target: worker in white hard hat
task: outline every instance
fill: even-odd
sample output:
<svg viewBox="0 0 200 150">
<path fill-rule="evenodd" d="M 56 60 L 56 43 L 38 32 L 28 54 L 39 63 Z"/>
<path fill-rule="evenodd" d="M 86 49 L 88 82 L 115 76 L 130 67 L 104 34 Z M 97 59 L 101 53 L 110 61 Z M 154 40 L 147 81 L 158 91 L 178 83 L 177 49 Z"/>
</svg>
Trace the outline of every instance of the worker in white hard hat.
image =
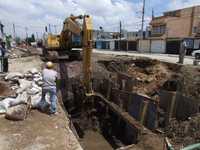
<svg viewBox="0 0 200 150">
<path fill-rule="evenodd" d="M 54 64 L 51 62 L 47 62 L 45 67 L 42 72 L 43 81 L 42 92 L 42 97 L 41 101 L 44 102 L 46 102 L 45 97 L 48 92 L 50 95 L 50 103 L 51 101 L 50 110 L 50 114 L 55 114 L 57 110 L 57 92 L 56 87 L 57 73 L 54 69 Z"/>
</svg>

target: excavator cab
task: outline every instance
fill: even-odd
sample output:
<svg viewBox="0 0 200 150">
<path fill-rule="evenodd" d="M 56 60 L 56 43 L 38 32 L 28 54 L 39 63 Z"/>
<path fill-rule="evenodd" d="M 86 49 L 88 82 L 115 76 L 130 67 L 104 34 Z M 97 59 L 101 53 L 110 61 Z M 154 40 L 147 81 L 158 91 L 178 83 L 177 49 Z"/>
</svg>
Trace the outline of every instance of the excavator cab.
<svg viewBox="0 0 200 150">
<path fill-rule="evenodd" d="M 66 60 L 64 59 L 71 60 L 78 60 L 82 59 L 81 52 L 81 48 L 83 48 L 85 44 L 84 43 L 84 34 L 86 34 L 89 30 L 93 31 L 91 30 L 93 29 L 85 28 L 85 26 L 88 26 L 89 21 L 91 24 L 91 17 L 87 15 L 82 16 L 84 15 L 75 16 L 71 15 L 70 17 L 66 18 L 63 24 L 63 28 L 60 34 L 61 35 L 58 35 L 48 34 L 47 38 L 45 40 L 45 44 L 43 50 L 43 55 L 45 58 L 45 59 L 53 61 L 54 60 Z M 86 23 L 87 25 L 84 24 Z"/>
</svg>

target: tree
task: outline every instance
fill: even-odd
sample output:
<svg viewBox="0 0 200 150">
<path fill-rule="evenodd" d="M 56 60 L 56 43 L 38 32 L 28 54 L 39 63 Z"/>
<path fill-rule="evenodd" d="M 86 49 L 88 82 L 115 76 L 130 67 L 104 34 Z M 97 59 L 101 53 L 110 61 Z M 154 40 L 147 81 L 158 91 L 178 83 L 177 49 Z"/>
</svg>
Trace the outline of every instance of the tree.
<svg viewBox="0 0 200 150">
<path fill-rule="evenodd" d="M 21 41 L 20 37 L 16 37 L 15 40 L 17 45 L 19 45 Z"/>
<path fill-rule="evenodd" d="M 35 35 L 33 33 L 31 36 L 31 42 L 35 42 Z"/>
<path fill-rule="evenodd" d="M 6 45 L 8 49 L 11 47 L 11 42 L 12 36 L 10 35 L 6 35 Z"/>
<path fill-rule="evenodd" d="M 35 37 L 33 33 L 31 36 L 31 37 L 26 38 L 26 41 L 30 46 L 32 42 L 35 42 Z"/>
</svg>

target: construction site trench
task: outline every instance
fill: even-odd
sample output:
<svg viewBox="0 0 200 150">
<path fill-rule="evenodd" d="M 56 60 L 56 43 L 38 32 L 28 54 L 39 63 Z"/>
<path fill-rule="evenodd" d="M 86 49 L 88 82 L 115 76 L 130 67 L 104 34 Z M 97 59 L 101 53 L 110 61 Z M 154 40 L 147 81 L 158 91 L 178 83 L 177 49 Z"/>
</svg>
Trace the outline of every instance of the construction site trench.
<svg viewBox="0 0 200 150">
<path fill-rule="evenodd" d="M 141 149 L 158 150 L 163 149 L 165 138 L 169 138 L 171 144 L 177 149 L 187 145 L 196 143 L 200 141 L 200 135 L 195 132 L 200 130 L 199 103 L 199 92 L 200 88 L 199 83 L 200 79 L 199 75 L 200 71 L 196 68 L 167 63 L 145 58 L 137 58 L 121 56 L 101 56 L 93 53 L 92 66 L 92 80 L 91 84 L 95 95 L 88 97 L 85 94 L 85 90 L 82 84 L 82 61 L 76 61 L 68 62 L 60 61 L 58 64 L 58 70 L 60 73 L 60 78 L 59 87 L 61 90 L 63 102 L 65 108 L 71 121 L 71 127 L 84 149 L 92 150 L 93 149 L 103 149 L 107 150 L 112 149 Z"/>
</svg>

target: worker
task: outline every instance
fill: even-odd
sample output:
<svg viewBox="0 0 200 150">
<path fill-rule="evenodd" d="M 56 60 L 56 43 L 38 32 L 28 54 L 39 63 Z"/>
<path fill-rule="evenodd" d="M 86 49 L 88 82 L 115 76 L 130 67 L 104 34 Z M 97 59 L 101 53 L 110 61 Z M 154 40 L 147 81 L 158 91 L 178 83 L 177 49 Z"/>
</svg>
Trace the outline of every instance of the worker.
<svg viewBox="0 0 200 150">
<path fill-rule="evenodd" d="M 8 56 L 5 46 L 5 42 L 2 41 L 4 40 L 0 39 L 0 50 L 1 64 L 1 71 L 4 72 L 8 72 Z"/>
<path fill-rule="evenodd" d="M 179 58 L 179 59 L 178 63 L 183 64 L 184 63 L 184 59 L 186 52 L 187 48 L 187 44 L 186 40 L 182 40 L 181 44 L 180 45 Z"/>
<path fill-rule="evenodd" d="M 41 102 L 46 102 L 45 97 L 48 92 L 50 95 L 50 103 L 51 101 L 50 108 L 50 115 L 58 113 L 57 112 L 57 92 L 56 88 L 57 72 L 52 68 L 54 68 L 54 64 L 51 62 L 47 62 L 45 68 L 44 70 L 43 68 L 42 75 L 43 79 L 42 92 L 42 97 Z"/>
<path fill-rule="evenodd" d="M 5 45 L 7 44 L 4 42 L 2 42 L 2 47 L 4 51 L 3 64 L 3 72 L 8 72 L 8 53 Z"/>
</svg>

